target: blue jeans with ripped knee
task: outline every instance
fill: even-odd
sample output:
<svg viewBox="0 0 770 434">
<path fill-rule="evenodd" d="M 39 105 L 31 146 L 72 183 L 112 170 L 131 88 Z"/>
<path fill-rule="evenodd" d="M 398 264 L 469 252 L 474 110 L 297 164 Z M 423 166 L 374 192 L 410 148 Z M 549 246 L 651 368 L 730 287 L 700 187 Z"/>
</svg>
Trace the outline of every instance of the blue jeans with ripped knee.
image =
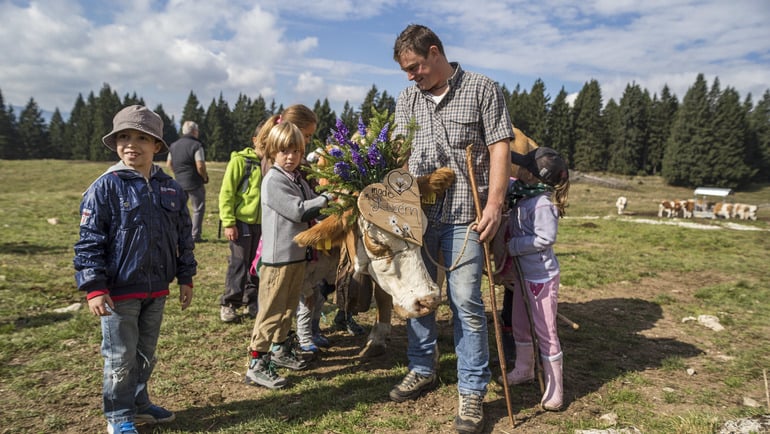
<svg viewBox="0 0 770 434">
<path fill-rule="evenodd" d="M 111 310 L 111 315 L 101 317 L 102 339 L 101 352 L 104 359 L 103 394 L 103 408 L 105 416 L 110 423 L 117 423 L 133 420 L 137 410 L 146 408 L 151 404 L 146 386 L 155 365 L 155 352 L 160 330 L 166 296 L 152 299 L 132 299 L 115 302 L 115 308 Z"/>
<path fill-rule="evenodd" d="M 442 252 L 444 268 L 456 268 L 446 271 L 447 296 L 452 313 L 455 352 L 457 357 L 458 390 L 462 394 L 474 393 L 484 396 L 490 379 L 487 321 L 481 290 L 484 259 L 483 245 L 478 243 L 478 233 L 473 230 L 468 231 L 468 225 L 457 225 L 430 223 L 423 238 L 423 258 L 430 274 L 435 280 L 437 273 L 437 268 L 432 261 L 438 259 L 438 252 Z M 423 317 L 411 319 L 407 321 L 409 368 L 422 375 L 429 375 L 439 367 L 433 365 L 438 335 L 435 312 Z"/>
</svg>

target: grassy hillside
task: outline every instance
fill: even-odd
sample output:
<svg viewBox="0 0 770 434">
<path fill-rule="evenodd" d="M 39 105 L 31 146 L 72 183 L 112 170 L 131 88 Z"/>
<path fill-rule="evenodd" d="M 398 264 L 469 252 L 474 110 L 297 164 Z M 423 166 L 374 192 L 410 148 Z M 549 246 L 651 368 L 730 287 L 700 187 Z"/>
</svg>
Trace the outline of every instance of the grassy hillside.
<svg viewBox="0 0 770 434">
<path fill-rule="evenodd" d="M 560 334 L 565 355 L 565 411 L 547 414 L 538 409 L 539 391 L 535 383 L 510 388 L 517 433 L 565 432 L 610 426 L 601 416 L 613 413 L 618 419 L 615 428 L 634 427 L 646 433 L 710 433 L 727 420 L 768 413 L 762 372 L 770 366 L 770 275 L 767 261 L 770 242 L 770 185 L 736 193 L 735 201 L 761 205 L 758 222 L 695 219 L 680 227 L 681 219 L 657 219 L 657 201 L 692 197 L 691 189 L 667 187 L 657 177 L 627 178 L 574 174 L 568 215 L 561 223 L 556 251 L 563 268 L 560 311 L 581 326 L 577 331 L 561 324 Z M 177 413 L 177 420 L 169 425 L 139 428 L 147 432 L 440 433 L 451 432 L 457 405 L 455 359 L 452 349 L 450 313 L 446 305 L 440 306 L 440 388 L 415 402 L 398 404 L 388 401 L 387 392 L 406 372 L 404 321 L 394 318 L 390 352 L 375 360 L 360 360 L 356 354 L 365 339 L 327 330 L 335 345 L 307 371 L 287 374 L 294 386 L 278 392 L 242 385 L 251 321 L 223 325 L 218 318 L 218 297 L 223 289 L 228 243 L 217 238 L 217 195 L 225 164 L 212 163 L 204 231 L 207 242 L 196 247 L 199 268 L 192 307 L 182 314 L 174 296 L 168 304 L 159 347 L 159 360 L 150 388 L 155 401 Z M 84 300 L 73 284 L 72 247 L 78 236 L 80 194 L 109 165 L 105 163 L 52 161 L 0 161 L 0 433 L 68 432 L 103 432 L 99 321 L 85 309 L 59 313 L 53 311 Z M 501 385 L 491 383 L 484 407 L 489 420 L 484 432 L 512 432 Z M 690 319 L 706 314 L 716 316 L 726 329 L 717 333 Z M 620 194 L 629 197 L 628 215 L 618 216 L 613 205 Z M 328 302 L 323 327 L 329 327 L 336 308 Z M 373 322 L 373 309 L 357 317 L 367 327 Z M 500 307 L 503 288 L 496 289 Z M 490 334 L 493 357 L 498 357 Z"/>
</svg>

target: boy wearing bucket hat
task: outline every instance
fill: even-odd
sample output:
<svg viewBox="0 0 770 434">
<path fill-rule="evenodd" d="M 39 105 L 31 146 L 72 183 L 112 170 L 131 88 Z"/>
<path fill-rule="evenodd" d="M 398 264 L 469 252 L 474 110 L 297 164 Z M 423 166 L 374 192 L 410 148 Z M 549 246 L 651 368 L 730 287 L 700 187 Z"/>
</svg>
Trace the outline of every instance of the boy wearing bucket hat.
<svg viewBox="0 0 770 434">
<path fill-rule="evenodd" d="M 103 410 L 108 423 L 107 433 L 137 434 L 135 423 L 171 422 L 175 417 L 174 413 L 152 403 L 149 397 L 147 384 L 155 365 L 155 354 L 165 305 L 172 281 L 176 279 L 179 285 L 179 299 L 182 310 L 188 307 L 192 299 L 192 279 L 196 272 L 197 264 L 194 258 L 190 216 L 186 204 L 187 197 L 181 186 L 152 162 L 154 155 L 169 150 L 162 137 L 163 122 L 157 114 L 143 106 L 133 105 L 123 109 L 114 116 L 112 131 L 103 138 L 103 144 L 118 154 L 121 161 L 111 167 L 93 183 L 84 194 L 81 206 L 80 236 L 74 247 L 75 278 L 79 289 L 85 291 L 90 312 L 101 318 L 102 341 L 101 352 L 104 359 L 103 392 Z"/>
<path fill-rule="evenodd" d="M 520 166 L 517 180 L 509 185 L 508 198 L 511 209 L 508 230 L 512 236 L 507 242 L 507 253 L 517 258 L 523 278 L 513 280 L 513 306 L 511 318 L 513 339 L 516 351 L 515 367 L 507 374 L 507 384 L 519 384 L 534 380 L 535 354 L 534 344 L 538 344 L 545 375 L 545 390 L 540 405 L 546 410 L 555 411 L 560 410 L 563 404 L 562 369 L 562 353 L 556 325 L 560 267 L 553 250 L 557 235 L 559 218 L 564 216 L 569 192 L 569 175 L 567 165 L 557 151 L 546 147 L 540 147 L 525 154 L 511 153 L 511 162 Z M 538 342 L 533 342 L 533 330 Z M 523 292 L 527 297 L 529 303 L 525 303 Z M 523 282 L 524 291 L 520 290 Z"/>
</svg>

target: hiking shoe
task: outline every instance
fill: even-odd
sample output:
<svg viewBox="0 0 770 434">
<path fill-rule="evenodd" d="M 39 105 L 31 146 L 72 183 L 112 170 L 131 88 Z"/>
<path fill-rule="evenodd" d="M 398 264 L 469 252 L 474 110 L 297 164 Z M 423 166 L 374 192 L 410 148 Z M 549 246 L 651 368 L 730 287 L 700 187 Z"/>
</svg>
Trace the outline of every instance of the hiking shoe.
<svg viewBox="0 0 770 434">
<path fill-rule="evenodd" d="M 455 419 L 455 427 L 458 433 L 469 434 L 474 434 L 480 432 L 484 425 L 483 406 L 483 396 L 475 394 L 460 394 L 459 399 L 459 403 L 458 414 Z"/>
<path fill-rule="evenodd" d="M 258 311 L 258 304 L 255 303 L 253 304 L 248 305 L 247 310 L 248 308 L 248 314 L 251 319 L 255 319 L 257 315 Z"/>
<path fill-rule="evenodd" d="M 273 363 L 269 354 L 266 354 L 260 357 L 251 359 L 249 368 L 245 376 L 244 383 L 251 385 L 258 385 L 272 389 L 279 389 L 285 387 L 287 383 L 286 378 L 282 377 L 277 374 L 275 364 Z"/>
<path fill-rule="evenodd" d="M 162 407 L 152 404 L 145 409 L 140 410 L 138 409 L 134 419 L 136 423 L 142 423 L 153 424 L 170 422 L 175 419 L 175 414 L 172 412 Z"/>
<path fill-rule="evenodd" d="M 337 314 L 334 320 L 334 328 L 338 330 L 343 331 L 353 336 L 358 336 L 363 335 L 366 333 L 365 329 L 356 322 L 353 317 L 352 313 L 347 313 L 338 310 Z"/>
<path fill-rule="evenodd" d="M 318 356 L 320 349 L 314 344 L 312 343 L 308 345 L 302 345 L 294 352 L 297 357 L 307 363 L 314 361 Z"/>
<path fill-rule="evenodd" d="M 435 388 L 438 383 L 436 374 L 434 373 L 428 376 L 424 376 L 412 370 L 404 378 L 400 383 L 393 387 L 389 394 L 390 400 L 397 402 L 403 402 L 407 400 L 415 400 L 423 394 Z"/>
<path fill-rule="evenodd" d="M 108 426 L 107 430 L 108 434 L 138 434 L 138 432 L 133 421 L 126 421 L 122 422 L 113 424 L 108 422 Z"/>
<path fill-rule="evenodd" d="M 220 318 L 222 322 L 229 323 L 234 322 L 238 319 L 238 315 L 236 309 L 231 306 L 221 306 L 220 311 Z"/>
<path fill-rule="evenodd" d="M 287 368 L 293 370 L 302 370 L 308 367 L 308 362 L 303 358 L 298 356 L 297 351 L 291 346 L 291 339 L 288 339 L 284 344 L 278 345 L 274 344 L 271 350 L 271 361 L 277 366 Z"/>
</svg>

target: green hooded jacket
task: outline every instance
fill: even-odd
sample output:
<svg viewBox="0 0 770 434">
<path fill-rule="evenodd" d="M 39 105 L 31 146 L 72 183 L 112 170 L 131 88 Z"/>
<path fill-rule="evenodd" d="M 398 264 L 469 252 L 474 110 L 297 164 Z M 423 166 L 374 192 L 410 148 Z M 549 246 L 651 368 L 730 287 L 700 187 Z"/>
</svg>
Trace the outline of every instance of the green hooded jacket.
<svg viewBox="0 0 770 434">
<path fill-rule="evenodd" d="M 261 224 L 260 189 L 262 178 L 261 163 L 253 148 L 249 147 L 237 152 L 232 152 L 222 181 L 219 196 L 219 212 L 223 227 L 231 227 L 236 224 L 236 220 L 251 224 Z M 247 160 L 251 167 L 251 172 L 247 183 L 242 181 L 247 167 Z"/>
</svg>

